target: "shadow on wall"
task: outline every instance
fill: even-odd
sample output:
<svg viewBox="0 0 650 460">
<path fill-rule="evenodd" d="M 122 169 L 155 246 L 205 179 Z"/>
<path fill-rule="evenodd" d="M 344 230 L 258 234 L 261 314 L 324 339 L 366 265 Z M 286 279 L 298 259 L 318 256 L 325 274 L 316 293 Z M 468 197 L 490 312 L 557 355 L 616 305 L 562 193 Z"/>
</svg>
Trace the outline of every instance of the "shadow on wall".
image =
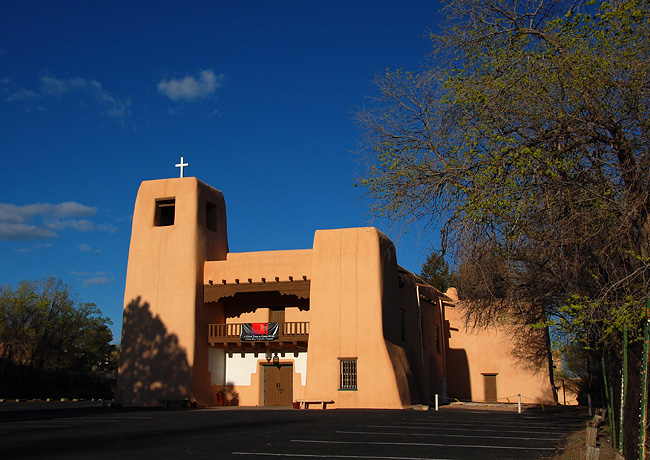
<svg viewBox="0 0 650 460">
<path fill-rule="evenodd" d="M 472 397 L 471 384 L 467 354 L 465 349 L 456 349 L 448 348 L 446 353 L 447 361 L 447 394 L 450 401 L 457 399 L 463 401 L 471 401 Z"/>
<path fill-rule="evenodd" d="M 398 390 L 402 406 L 407 407 L 413 404 L 419 403 L 418 390 L 415 381 L 407 356 L 405 348 L 397 345 L 387 340 L 384 340 L 389 354 L 395 375 Z"/>
<path fill-rule="evenodd" d="M 189 398 L 191 385 L 190 375 L 191 371 L 184 349 L 179 346 L 177 337 L 173 334 L 169 334 L 162 321 L 152 314 L 148 303 L 141 303 L 140 296 L 130 302 L 124 312 L 122 342 L 116 394 L 116 402 L 128 406 L 156 406 L 168 401 L 175 401 Z"/>
</svg>

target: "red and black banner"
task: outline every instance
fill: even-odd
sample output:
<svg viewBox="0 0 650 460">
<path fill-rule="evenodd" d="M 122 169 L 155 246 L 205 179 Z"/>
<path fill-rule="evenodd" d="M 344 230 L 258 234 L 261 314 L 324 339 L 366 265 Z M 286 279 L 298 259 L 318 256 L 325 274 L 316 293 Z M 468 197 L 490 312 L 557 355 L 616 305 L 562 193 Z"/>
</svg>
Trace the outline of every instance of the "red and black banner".
<svg viewBox="0 0 650 460">
<path fill-rule="evenodd" d="M 241 333 L 240 337 L 241 341 L 277 341 L 279 338 L 279 323 L 275 322 L 271 322 L 267 323 L 245 323 L 241 325 Z"/>
</svg>

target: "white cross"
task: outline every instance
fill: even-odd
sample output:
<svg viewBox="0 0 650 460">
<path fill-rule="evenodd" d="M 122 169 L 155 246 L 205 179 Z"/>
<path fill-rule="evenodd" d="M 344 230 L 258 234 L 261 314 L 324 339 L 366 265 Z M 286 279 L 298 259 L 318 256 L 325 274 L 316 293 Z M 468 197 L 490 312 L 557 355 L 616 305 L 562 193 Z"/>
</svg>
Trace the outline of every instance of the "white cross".
<svg viewBox="0 0 650 460">
<path fill-rule="evenodd" d="M 180 178 L 183 178 L 184 176 L 184 167 L 189 166 L 189 164 L 188 163 L 184 163 L 184 158 L 182 157 L 181 156 L 180 163 L 175 165 L 175 167 L 180 168 Z"/>
</svg>

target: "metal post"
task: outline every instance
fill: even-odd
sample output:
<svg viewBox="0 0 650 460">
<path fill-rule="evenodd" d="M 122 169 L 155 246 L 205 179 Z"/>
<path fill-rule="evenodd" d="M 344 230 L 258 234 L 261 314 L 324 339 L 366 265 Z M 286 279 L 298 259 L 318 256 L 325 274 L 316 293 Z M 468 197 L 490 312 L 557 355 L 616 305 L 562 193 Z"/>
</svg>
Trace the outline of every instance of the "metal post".
<svg viewBox="0 0 650 460">
<path fill-rule="evenodd" d="M 604 353 L 601 362 L 602 364 L 603 380 L 605 395 L 605 401 L 609 422 L 610 429 L 612 446 L 615 450 L 617 446 L 616 434 L 617 436 L 615 422 L 613 411 L 613 388 L 608 383 L 605 361 Z"/>
<path fill-rule="evenodd" d="M 610 425 L 611 428 L 612 446 L 615 450 L 617 446 L 616 422 L 616 418 L 614 408 L 614 386 L 610 384 L 610 390 L 611 400 L 608 406 Z M 620 442 L 620 439 L 617 441 Z"/>
<path fill-rule="evenodd" d="M 624 434 L 623 430 L 624 422 L 624 409 L 626 396 L 628 367 L 627 366 L 627 324 L 624 324 L 623 335 L 623 363 L 621 381 L 620 407 L 619 426 L 619 441 L 618 450 L 621 455 L 623 454 L 623 440 Z"/>
<path fill-rule="evenodd" d="M 439 407 L 439 395 L 437 394 L 435 394 L 435 411 L 438 411 Z"/>
<path fill-rule="evenodd" d="M 420 344 L 420 350 L 422 366 L 424 367 L 425 360 L 424 353 L 424 346 L 423 327 L 420 295 L 419 291 L 419 287 L 420 286 L 416 285 L 417 308 L 418 314 L 418 324 Z"/>
<path fill-rule="evenodd" d="M 647 413 L 647 397 L 648 375 L 649 343 L 650 339 L 649 335 L 650 319 L 650 298 L 648 298 L 646 304 L 646 321 L 644 333 L 644 345 L 642 371 L 642 387 L 641 408 L 640 425 L 639 448 L 639 460 L 645 460 L 646 445 Z"/>
<path fill-rule="evenodd" d="M 521 394 L 518 394 L 518 413 L 521 414 Z"/>
</svg>

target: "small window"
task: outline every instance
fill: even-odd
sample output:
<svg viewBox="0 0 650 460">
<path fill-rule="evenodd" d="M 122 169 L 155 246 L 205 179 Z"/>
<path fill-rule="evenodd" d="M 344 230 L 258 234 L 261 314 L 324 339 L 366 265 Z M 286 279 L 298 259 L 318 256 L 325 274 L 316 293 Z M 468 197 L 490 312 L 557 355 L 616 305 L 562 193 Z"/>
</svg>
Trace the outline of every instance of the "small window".
<svg viewBox="0 0 650 460">
<path fill-rule="evenodd" d="M 175 197 L 170 199 L 162 199 L 156 200 L 155 220 L 154 223 L 155 226 L 170 226 L 174 225 L 175 215 Z"/>
<path fill-rule="evenodd" d="M 357 390 L 357 358 L 347 358 L 345 359 L 340 359 L 340 390 Z"/>
<path fill-rule="evenodd" d="M 441 354 L 442 353 L 441 346 L 440 334 L 440 330 L 439 326 L 436 326 L 435 331 L 435 337 L 436 347 L 437 353 Z"/>
<path fill-rule="evenodd" d="M 217 206 L 210 202 L 206 202 L 206 225 L 207 229 L 216 232 L 217 230 Z"/>
</svg>

